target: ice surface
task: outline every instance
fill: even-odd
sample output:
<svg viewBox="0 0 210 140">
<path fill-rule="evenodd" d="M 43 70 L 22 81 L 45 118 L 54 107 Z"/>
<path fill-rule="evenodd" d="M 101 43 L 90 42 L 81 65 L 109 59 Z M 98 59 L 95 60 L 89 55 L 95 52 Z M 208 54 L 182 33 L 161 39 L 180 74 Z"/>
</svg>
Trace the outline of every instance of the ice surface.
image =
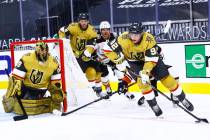
<svg viewBox="0 0 210 140">
<path fill-rule="evenodd" d="M 133 101 L 130 101 L 122 95 L 116 95 L 118 94 L 112 96 L 110 100 L 106 100 L 100 101 L 67 116 L 57 116 L 52 114 L 48 114 L 33 116 L 29 116 L 29 119 L 17 122 L 13 121 L 12 117 L 14 114 L 8 114 L 3 111 L 2 105 L 0 105 L 0 139 L 3 140 L 54 140 L 210 140 L 210 125 L 203 123 L 196 124 L 194 118 L 179 108 L 174 108 L 172 104 L 164 97 L 160 95 L 157 98 L 159 104 L 163 111 L 164 119 L 156 118 L 146 103 L 142 106 L 137 106 L 137 102 L 139 94 L 135 94 L 137 98 Z M 192 113 L 201 118 L 205 118 L 210 120 L 210 95 L 198 94 L 188 94 L 187 98 L 193 102 L 195 109 Z M 0 97 L 4 94 L 0 93 Z"/>
</svg>

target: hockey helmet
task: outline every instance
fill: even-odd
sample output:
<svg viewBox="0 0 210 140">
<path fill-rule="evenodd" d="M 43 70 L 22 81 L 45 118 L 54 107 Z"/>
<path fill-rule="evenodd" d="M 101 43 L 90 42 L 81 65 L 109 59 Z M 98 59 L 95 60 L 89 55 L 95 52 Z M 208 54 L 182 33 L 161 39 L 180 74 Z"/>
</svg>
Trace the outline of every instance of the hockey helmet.
<svg viewBox="0 0 210 140">
<path fill-rule="evenodd" d="M 78 21 L 83 20 L 89 20 L 89 16 L 88 13 L 79 13 L 78 17 Z"/>
<path fill-rule="evenodd" d="M 107 21 L 102 21 L 99 26 L 99 28 L 100 30 L 105 29 L 110 29 L 111 27 L 110 23 Z"/>
<path fill-rule="evenodd" d="M 135 34 L 139 34 L 143 32 L 143 28 L 142 23 L 134 22 L 133 24 L 132 22 L 128 29 L 129 31 L 129 33 Z"/>
<path fill-rule="evenodd" d="M 41 41 L 41 42 L 36 43 L 35 52 L 39 61 L 43 61 L 43 62 L 47 60 L 48 52 L 49 49 L 47 44 L 45 42 Z"/>
</svg>

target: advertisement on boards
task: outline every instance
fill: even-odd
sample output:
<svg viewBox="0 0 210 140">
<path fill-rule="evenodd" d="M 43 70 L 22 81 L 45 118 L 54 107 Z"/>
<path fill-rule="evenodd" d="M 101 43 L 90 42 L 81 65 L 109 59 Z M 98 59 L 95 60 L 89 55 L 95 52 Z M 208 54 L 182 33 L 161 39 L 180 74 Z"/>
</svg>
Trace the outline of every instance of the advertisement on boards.
<svg viewBox="0 0 210 140">
<path fill-rule="evenodd" d="M 186 77 L 189 78 L 210 78 L 210 69 L 209 64 L 210 60 L 210 44 L 197 44 L 195 45 L 185 45 L 185 53 L 186 71 Z"/>
</svg>

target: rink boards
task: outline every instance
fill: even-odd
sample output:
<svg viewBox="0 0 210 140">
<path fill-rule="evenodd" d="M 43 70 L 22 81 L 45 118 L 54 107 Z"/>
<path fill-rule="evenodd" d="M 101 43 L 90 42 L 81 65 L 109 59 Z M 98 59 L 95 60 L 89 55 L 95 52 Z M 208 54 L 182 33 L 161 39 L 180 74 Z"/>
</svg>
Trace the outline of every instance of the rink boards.
<svg viewBox="0 0 210 140">
<path fill-rule="evenodd" d="M 177 43 L 159 44 L 161 47 L 163 51 L 162 51 L 164 55 L 164 59 L 163 59 L 166 64 L 173 66 L 174 67 L 170 68 L 170 72 L 175 76 L 179 76 L 179 80 L 184 90 L 188 93 L 198 93 L 209 94 L 210 92 L 210 42 L 205 41 L 207 42 L 195 42 L 181 43 Z M 4 71 L 5 67 L 10 69 L 11 67 L 11 62 L 10 53 L 9 51 L 7 52 L 0 52 L 0 89 L 3 89 L 7 88 L 7 76 L 6 76 Z M 113 76 L 112 72 L 110 72 L 110 79 L 113 90 L 117 89 L 117 81 L 116 77 Z M 135 92 L 139 91 L 138 87 L 135 85 L 130 88 L 130 91 Z M 166 91 L 163 86 L 160 83 L 159 86 L 160 90 Z"/>
</svg>

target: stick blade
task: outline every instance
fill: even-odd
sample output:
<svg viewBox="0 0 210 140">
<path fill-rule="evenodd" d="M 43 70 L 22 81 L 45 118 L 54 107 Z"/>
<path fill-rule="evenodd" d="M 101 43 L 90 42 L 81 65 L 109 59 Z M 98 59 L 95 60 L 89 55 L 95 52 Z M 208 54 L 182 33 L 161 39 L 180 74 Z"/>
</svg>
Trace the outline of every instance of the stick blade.
<svg viewBox="0 0 210 140">
<path fill-rule="evenodd" d="M 23 115 L 19 116 L 14 116 L 13 119 L 14 121 L 18 121 L 28 119 L 28 116 L 26 115 Z"/>
<path fill-rule="evenodd" d="M 205 123 L 209 123 L 207 119 L 200 119 L 194 122 L 198 123 L 205 122 Z"/>
<path fill-rule="evenodd" d="M 209 123 L 207 119 L 201 119 L 201 121 L 206 122 L 204 123 Z"/>
</svg>

